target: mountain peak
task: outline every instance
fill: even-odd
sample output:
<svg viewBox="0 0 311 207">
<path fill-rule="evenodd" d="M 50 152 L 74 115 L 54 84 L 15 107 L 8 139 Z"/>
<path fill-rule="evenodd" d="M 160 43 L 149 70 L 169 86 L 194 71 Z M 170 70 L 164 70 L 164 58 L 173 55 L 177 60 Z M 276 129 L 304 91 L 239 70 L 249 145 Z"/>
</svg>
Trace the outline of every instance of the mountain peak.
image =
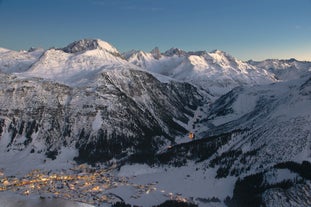
<svg viewBox="0 0 311 207">
<path fill-rule="evenodd" d="M 155 47 L 155 48 L 151 50 L 151 53 L 155 59 L 160 59 L 161 55 L 160 51 L 158 47 Z"/>
<path fill-rule="evenodd" d="M 188 54 L 183 50 L 178 48 L 172 48 L 168 50 L 163 54 L 166 56 L 173 56 L 175 55 L 180 56 Z"/>
<path fill-rule="evenodd" d="M 118 50 L 110 44 L 106 42 L 99 39 L 82 39 L 77 41 L 76 41 L 61 49 L 62 50 L 67 53 L 75 53 L 89 50 L 100 49 L 104 50 L 112 54 L 119 54 Z"/>
<path fill-rule="evenodd" d="M 207 53 L 216 60 L 220 62 L 226 61 L 225 62 L 229 61 L 233 61 L 234 62 L 238 61 L 237 59 L 226 52 L 225 52 L 221 50 L 215 49 L 217 50 L 212 50 L 214 51 Z"/>
<path fill-rule="evenodd" d="M 230 55 L 223 51 L 218 49 L 216 49 L 210 52 L 210 53 L 224 56 L 230 56 Z"/>
</svg>

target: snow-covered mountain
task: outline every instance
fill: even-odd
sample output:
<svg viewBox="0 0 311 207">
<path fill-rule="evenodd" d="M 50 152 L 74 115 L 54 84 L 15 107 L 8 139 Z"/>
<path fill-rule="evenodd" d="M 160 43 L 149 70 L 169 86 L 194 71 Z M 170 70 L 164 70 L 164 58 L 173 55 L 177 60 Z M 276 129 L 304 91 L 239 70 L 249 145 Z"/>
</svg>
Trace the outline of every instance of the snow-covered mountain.
<svg viewBox="0 0 311 207">
<path fill-rule="evenodd" d="M 32 64 L 34 64 L 44 52 L 44 49 L 33 49 L 26 51 L 13 51 L 8 49 L 0 48 L 0 71 L 6 73 L 13 73 L 17 72 L 17 73 L 26 71 L 31 68 Z"/>
<path fill-rule="evenodd" d="M 173 48 L 160 55 L 155 55 L 154 51 L 150 53 L 148 53 L 141 51 L 131 51 L 123 54 L 126 59 L 130 62 L 149 71 L 171 77 L 181 81 L 186 81 L 205 89 L 209 91 L 214 95 L 219 96 L 238 86 L 248 85 L 267 84 L 276 81 L 273 74 L 262 68 L 257 67 L 237 59 L 220 50 L 216 50 L 212 52 L 201 51 L 195 52 L 186 52 L 177 48 Z"/>
<path fill-rule="evenodd" d="M 61 49 L 62 50 L 67 53 L 74 53 L 83 52 L 89 50 L 91 50 L 100 49 L 117 56 L 119 55 L 119 52 L 115 47 L 108 43 L 99 39 L 83 39 L 76 41 Z"/>
<path fill-rule="evenodd" d="M 310 176 L 311 146 L 311 84 L 310 63 L 293 60 L 268 60 L 260 62 L 243 62 L 219 50 L 211 51 L 188 52 L 175 48 L 162 53 L 156 48 L 149 53 L 141 51 L 132 51 L 122 54 L 114 47 L 108 43 L 97 39 L 85 39 L 74 42 L 63 48 L 43 50 L 39 49 L 18 52 L 0 48 L 0 154 L 3 158 L 0 162 L 0 168 L 12 169 L 20 167 L 28 170 L 37 165 L 41 166 L 56 161 L 52 166 L 57 165 L 59 160 L 72 161 L 73 157 L 79 162 L 113 161 L 119 165 L 120 171 L 113 173 L 131 176 L 131 181 L 146 184 L 146 180 L 152 180 L 152 185 L 163 191 L 153 189 L 157 194 L 152 201 L 156 202 L 160 193 L 167 192 L 169 196 L 175 195 L 186 197 L 202 206 L 291 206 L 310 206 Z M 110 189 L 111 193 L 123 194 L 131 202 L 138 205 L 149 199 L 147 194 L 140 198 L 129 195 L 124 186 L 116 189 Z M 153 168 L 142 165 L 128 165 L 128 163 L 149 163 Z M 187 136 L 189 131 L 195 132 L 195 139 L 191 140 Z M 137 177 L 137 172 L 146 168 L 148 172 Z M 129 169 L 134 169 L 135 176 L 130 175 Z M 25 163 L 25 160 L 34 164 Z"/>
<path fill-rule="evenodd" d="M 0 71 L 9 74 L 15 73 L 14 74 L 20 77 L 38 77 L 73 86 L 90 85 L 104 70 L 126 69 L 124 68 L 141 69 L 123 59 L 117 49 L 108 43 L 98 39 L 81 39 L 83 40 L 76 41 L 63 48 L 57 48 L 59 49 L 52 48 L 47 50 L 39 49 L 34 49 L 27 51 L 23 51 L 17 52 L 5 49 L 0 50 L 1 59 L 0 64 Z"/>
<path fill-rule="evenodd" d="M 275 77 L 279 80 L 283 80 L 283 81 L 296 79 L 307 75 L 311 70 L 311 63 L 306 61 L 298 61 L 295 59 L 282 60 L 272 59 L 267 59 L 269 60 L 259 61 L 248 61 L 248 63 L 260 68 L 263 68 L 275 74 Z"/>
<path fill-rule="evenodd" d="M 86 161 L 94 160 L 108 160 L 122 154 L 126 156 L 142 150 L 150 153 L 158 149 L 163 145 L 168 145 L 175 142 L 175 136 L 184 136 L 189 130 L 188 123 L 198 107 L 203 105 L 207 100 L 206 93 L 188 83 L 180 82 L 158 75 L 153 75 L 126 61 L 115 48 L 108 43 L 100 40 L 85 39 L 71 43 L 65 48 L 47 50 L 39 54 L 38 50 L 20 53 L 23 55 L 19 64 L 23 66 L 23 70 L 16 70 L 14 64 L 10 65 L 6 63 L 17 55 L 11 51 L 3 50 L 14 56 L 4 55 L 3 64 L 9 67 L 0 67 L 5 74 L 1 74 L 2 81 L 0 102 L 2 109 L 1 117 L 2 123 L 2 142 L 3 150 L 19 150 L 42 151 L 48 154 L 56 155 L 62 146 L 75 146 L 80 153 L 78 157 Z M 143 150 L 142 143 L 146 145 Z M 28 56 L 32 57 L 27 61 Z"/>
<path fill-rule="evenodd" d="M 201 136 L 217 135 L 223 133 L 227 133 L 236 130 L 241 131 L 234 137 L 234 141 L 227 146 L 232 150 L 241 150 L 242 155 L 246 153 L 255 152 L 255 160 L 250 156 L 244 164 L 242 168 L 250 168 L 258 170 L 263 166 L 273 165 L 278 162 L 293 161 L 302 162 L 305 158 L 310 159 L 310 149 L 309 144 L 311 140 L 311 131 L 310 127 L 311 119 L 311 101 L 310 97 L 311 87 L 311 76 L 293 81 L 263 86 L 249 87 L 240 87 L 233 90 L 216 101 L 211 106 L 209 115 L 206 122 L 209 127 L 208 133 Z"/>
<path fill-rule="evenodd" d="M 208 134 L 217 134 L 234 130 L 238 130 L 240 132 L 233 135 L 230 141 L 220 149 L 210 162 L 210 166 L 217 166 L 219 177 L 230 175 L 234 175 L 238 176 L 244 173 L 251 176 L 246 177 L 235 184 L 235 191 L 229 206 L 235 206 L 236 200 L 244 200 L 249 202 L 238 206 L 248 206 L 255 203 L 268 206 L 307 206 L 311 205 L 305 199 L 310 200 L 311 196 L 307 189 L 310 189 L 310 178 L 304 174 L 310 171 L 311 155 L 310 145 L 311 141 L 311 132 L 310 128 L 311 118 L 311 100 L 310 96 L 311 88 L 311 76 L 309 76 L 294 81 L 265 86 L 246 88 L 238 88 L 234 90 L 215 102 L 211 108 L 211 113 L 207 122 L 210 127 Z M 252 185 L 261 187 L 244 188 Z M 256 196 L 261 199 L 256 201 Z M 249 201 L 245 198 L 249 196 Z M 253 192 L 252 196 L 249 192 Z"/>
<path fill-rule="evenodd" d="M 127 68 L 138 68 L 122 58 L 117 49 L 112 46 L 108 43 L 100 40 L 85 39 L 71 43 L 67 47 L 59 49 L 50 49 L 45 52 L 35 64 L 27 71 L 22 74 L 27 77 L 40 77 L 49 79 L 70 85 L 80 85 L 89 84 L 102 72 L 106 70 L 122 69 Z"/>
<path fill-rule="evenodd" d="M 84 161 L 109 160 L 117 156 L 122 157 L 137 153 L 151 153 L 159 148 L 164 144 L 174 142 L 175 136 L 187 133 L 186 129 L 178 123 L 187 124 L 195 109 L 203 103 L 203 97 L 198 93 L 197 89 L 189 84 L 176 82 L 162 83 L 148 73 L 141 71 L 124 69 L 103 72 L 97 79 L 97 87 L 89 87 L 75 88 L 38 78 L 22 79 L 8 75 L 1 75 L 1 97 L 0 101 L 1 109 L 1 151 L 14 150 L 26 150 L 30 152 L 43 152 L 55 158 L 63 146 L 76 147 L 79 152 L 79 159 Z"/>
<path fill-rule="evenodd" d="M 306 206 L 311 205 L 304 199 L 311 200 L 311 194 L 305 191 L 310 188 L 310 179 L 309 172 L 311 168 L 311 130 L 310 126 L 311 120 L 311 74 L 306 77 L 287 82 L 275 83 L 270 85 L 238 87 L 221 97 L 210 106 L 208 117 L 199 123 L 206 127 L 206 131 L 198 135 L 200 139 L 190 142 L 176 145 L 157 156 L 161 162 L 179 166 L 187 165 L 189 159 L 203 164 L 207 171 L 216 170 L 215 178 L 221 183 L 223 178 L 231 182 L 232 176 L 240 179 L 236 181 L 232 197 L 225 202 L 229 206 L 258 206 L 262 205 L 273 206 Z"/>
</svg>

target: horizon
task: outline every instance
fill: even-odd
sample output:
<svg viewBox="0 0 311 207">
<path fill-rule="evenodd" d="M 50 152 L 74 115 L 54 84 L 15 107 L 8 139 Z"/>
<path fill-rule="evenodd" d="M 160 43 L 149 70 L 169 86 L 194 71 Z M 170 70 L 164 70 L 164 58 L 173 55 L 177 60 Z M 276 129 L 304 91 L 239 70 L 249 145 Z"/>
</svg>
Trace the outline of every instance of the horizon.
<svg viewBox="0 0 311 207">
<path fill-rule="evenodd" d="M 191 50 L 185 50 L 182 48 L 180 48 L 172 47 L 165 50 L 162 50 L 156 46 L 154 47 L 148 51 L 142 50 L 137 50 L 134 48 L 130 50 L 126 51 L 121 51 L 117 48 L 116 48 L 119 52 L 120 54 L 133 51 L 142 51 L 147 53 L 151 53 L 153 49 L 158 48 L 161 54 L 163 54 L 171 49 L 179 49 L 184 51 L 187 53 L 196 52 L 200 52 L 204 51 L 208 53 L 212 53 L 218 50 L 227 54 L 233 57 L 238 58 L 225 51 L 217 49 L 209 50 L 211 51 L 205 50 L 195 50 L 197 51 Z M 38 47 L 33 47 L 22 49 L 17 50 L 6 48 L 3 49 L 7 49 L 17 51 L 27 51 L 31 49 L 40 49 L 48 50 L 53 48 L 57 49 L 61 49 L 76 41 L 83 40 L 81 39 L 77 40 L 75 40 L 71 42 L 64 46 L 60 47 L 56 47 L 52 46 L 48 48 Z M 303 61 L 307 62 L 311 62 L 311 60 L 300 60 L 296 58 L 292 57 L 288 58 L 270 58 L 259 60 L 251 59 L 245 60 L 241 60 L 246 62 L 249 61 L 253 61 L 258 62 L 256 61 L 275 60 L 290 60 L 294 59 L 294 60 L 303 62 Z M 106 41 L 98 38 L 82 38 L 84 39 L 88 39 Z M 114 45 L 109 42 L 106 43 L 108 43 L 114 47 L 115 47 Z M 0 48 L 4 48 L 2 47 L 0 46 Z"/>
<path fill-rule="evenodd" d="M 294 58 L 301 61 L 311 61 L 311 27 L 309 23 L 311 19 L 311 0 L 294 1 L 290 0 L 266 0 L 251 2 L 244 0 L 221 0 L 217 2 L 202 0 L 189 1 L 185 0 L 158 1 L 142 0 L 123 1 L 119 0 L 59 0 L 49 1 L 29 0 L 25 1 L 19 0 L 0 0 L 0 24 L 3 31 L 0 34 L 0 47 L 15 50 L 26 50 L 32 47 L 40 47 L 46 49 L 53 47 L 59 48 L 67 46 L 71 42 L 82 39 L 100 39 L 113 45 L 122 53 L 133 49 L 148 52 L 155 47 L 159 47 L 160 51 L 165 51 L 171 48 L 178 48 L 188 51 L 212 51 L 217 49 L 225 52 L 243 61 L 252 60 L 258 61 L 269 59 L 289 59 Z"/>
</svg>

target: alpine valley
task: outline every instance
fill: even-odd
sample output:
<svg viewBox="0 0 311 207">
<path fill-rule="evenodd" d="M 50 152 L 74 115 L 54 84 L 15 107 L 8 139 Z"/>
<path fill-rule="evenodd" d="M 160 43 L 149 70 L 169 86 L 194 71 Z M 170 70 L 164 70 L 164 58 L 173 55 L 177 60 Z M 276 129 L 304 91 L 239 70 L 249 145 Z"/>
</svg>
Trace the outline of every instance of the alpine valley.
<svg viewBox="0 0 311 207">
<path fill-rule="evenodd" d="M 311 207 L 311 63 L 294 59 L 284 60 L 271 59 L 263 61 L 241 61 L 222 51 L 216 50 L 211 52 L 203 51 L 187 52 L 175 47 L 163 53 L 157 47 L 150 52 L 132 50 L 123 54 L 110 44 L 98 39 L 83 39 L 72 43 L 65 47 L 48 49 L 32 48 L 27 51 L 16 51 L 0 48 L 0 199 L 4 206 L 16 206 L 19 201 L 25 206 L 69 206 L 126 206 L 126 204 L 140 206 L 170 206 L 257 207 L 262 206 Z"/>
</svg>

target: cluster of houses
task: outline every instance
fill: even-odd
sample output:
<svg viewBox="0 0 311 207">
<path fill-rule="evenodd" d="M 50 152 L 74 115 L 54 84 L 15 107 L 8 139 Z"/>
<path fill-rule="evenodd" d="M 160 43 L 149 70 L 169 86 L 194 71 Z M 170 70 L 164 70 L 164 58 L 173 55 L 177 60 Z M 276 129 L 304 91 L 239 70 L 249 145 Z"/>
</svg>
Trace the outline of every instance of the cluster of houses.
<svg viewBox="0 0 311 207">
<path fill-rule="evenodd" d="M 0 170 L 0 191 L 9 191 L 18 193 L 26 196 L 37 195 L 42 199 L 47 198 L 59 198 L 91 204 L 96 206 L 100 206 L 104 203 L 114 203 L 118 201 L 122 201 L 122 198 L 115 194 L 109 192 L 109 190 L 121 186 L 126 186 L 133 187 L 136 193 L 132 197 L 133 199 L 137 199 L 144 194 L 148 194 L 153 191 L 156 191 L 155 183 L 145 184 L 147 185 L 136 184 L 129 182 L 129 178 L 120 176 L 115 176 L 112 172 L 115 168 L 92 168 L 86 165 L 80 165 L 76 167 L 56 173 L 55 173 L 38 170 L 34 170 L 25 176 L 18 178 L 14 176 L 7 176 Z M 169 198 L 173 196 L 173 194 L 168 194 Z"/>
</svg>

